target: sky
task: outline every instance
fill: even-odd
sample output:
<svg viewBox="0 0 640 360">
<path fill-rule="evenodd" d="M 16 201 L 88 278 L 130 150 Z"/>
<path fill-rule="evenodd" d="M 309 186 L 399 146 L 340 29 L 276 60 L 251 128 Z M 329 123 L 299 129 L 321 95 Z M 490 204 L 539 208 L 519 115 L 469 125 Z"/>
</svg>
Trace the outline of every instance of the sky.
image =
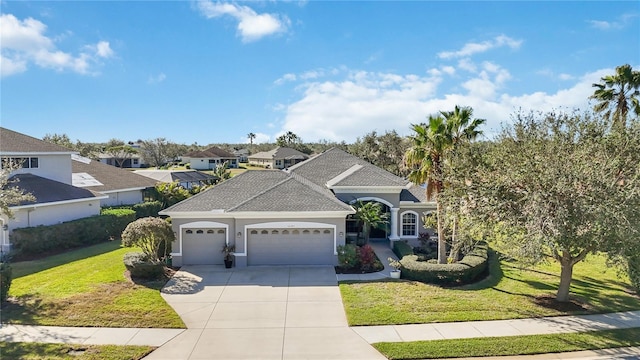
<svg viewBox="0 0 640 360">
<path fill-rule="evenodd" d="M 270 142 L 290 130 L 307 142 L 323 140 L 352 142 L 370 132 L 394 131 L 409 136 L 411 124 L 424 122 L 429 115 L 452 110 L 456 105 L 473 107 L 474 117 L 488 120 L 483 130 L 490 138 L 519 111 L 585 110 L 594 105 L 588 99 L 602 76 L 613 74 L 617 65 L 628 64 L 640 69 L 640 2 L 636 1 L 446 1 L 252 1 L 248 2 L 188 1 L 0 1 L 0 126 L 39 138 L 47 134 L 67 134 L 72 141 L 105 142 L 114 137 L 128 142 L 163 137 L 180 144 L 249 143 L 247 134 L 255 133 L 255 142 Z"/>
</svg>

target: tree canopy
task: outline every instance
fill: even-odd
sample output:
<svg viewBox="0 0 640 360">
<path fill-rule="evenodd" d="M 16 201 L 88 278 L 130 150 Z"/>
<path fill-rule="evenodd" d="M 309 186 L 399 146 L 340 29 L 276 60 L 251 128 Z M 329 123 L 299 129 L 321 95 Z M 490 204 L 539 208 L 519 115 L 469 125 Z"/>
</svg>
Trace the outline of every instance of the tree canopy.
<svg viewBox="0 0 640 360">
<path fill-rule="evenodd" d="M 600 83 L 592 84 L 596 89 L 590 98 L 594 99 L 598 101 L 594 107 L 595 111 L 603 114 L 606 118 L 610 118 L 617 127 L 625 127 L 629 112 L 633 113 L 636 117 L 640 116 L 640 77 L 640 71 L 634 71 L 629 64 L 616 67 L 616 74 L 602 77 Z"/>
<path fill-rule="evenodd" d="M 24 202 L 37 200 L 32 194 L 26 192 L 18 187 L 18 180 L 10 178 L 12 172 L 20 167 L 3 160 L 1 165 L 0 174 L 0 215 L 2 214 L 6 215 L 10 218 L 14 216 L 10 208 L 12 206 L 18 205 Z"/>
</svg>

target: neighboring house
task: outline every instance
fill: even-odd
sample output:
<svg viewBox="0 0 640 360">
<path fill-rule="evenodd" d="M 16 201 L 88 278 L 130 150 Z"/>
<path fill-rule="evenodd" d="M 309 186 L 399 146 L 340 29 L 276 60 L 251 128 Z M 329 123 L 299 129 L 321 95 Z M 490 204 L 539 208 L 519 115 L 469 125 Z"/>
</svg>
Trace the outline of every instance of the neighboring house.
<svg viewBox="0 0 640 360">
<path fill-rule="evenodd" d="M 218 179 L 216 176 L 194 170 L 135 170 L 134 173 L 154 180 L 157 182 L 167 183 L 176 182 L 181 186 L 187 189 L 191 189 L 195 185 L 203 185 L 208 184 Z"/>
<path fill-rule="evenodd" d="M 101 163 L 117 167 L 128 168 L 144 168 L 148 166 L 145 164 L 140 154 L 132 154 L 131 157 L 124 160 L 121 167 L 116 158 L 109 154 L 101 153 L 97 155 Z"/>
<path fill-rule="evenodd" d="M 12 229 L 42 225 L 50 225 L 100 214 L 100 201 L 107 198 L 104 195 L 72 185 L 72 155 L 77 153 L 58 145 L 49 143 L 5 128 L 0 128 L 0 159 L 14 163 L 21 164 L 22 168 L 12 172 L 9 180 L 17 180 L 9 186 L 16 186 L 35 196 L 36 200 L 10 207 L 15 217 L 11 219 L 6 215 L 0 215 L 0 244 L 3 250 L 8 250 L 10 246 L 9 235 Z"/>
<path fill-rule="evenodd" d="M 113 167 L 94 160 L 76 155 L 72 155 L 72 185 L 104 194 L 109 197 L 101 200 L 101 206 L 111 206 L 135 204 L 143 202 L 146 189 L 154 187 L 157 181 L 135 173 L 131 171 Z"/>
<path fill-rule="evenodd" d="M 234 150 L 233 153 L 237 158 L 240 163 L 246 163 L 248 162 L 249 150 L 245 149 L 237 149 L 239 150 Z"/>
<path fill-rule="evenodd" d="M 238 168 L 238 158 L 233 154 L 217 147 L 212 147 L 203 151 L 194 151 L 182 156 L 182 160 L 185 164 L 189 164 L 191 169 L 198 170 L 214 170 L 217 166 L 227 162 L 229 168 Z"/>
<path fill-rule="evenodd" d="M 390 215 L 389 229 L 375 236 L 395 241 L 402 239 L 415 240 L 423 227 L 421 213 L 435 209 L 435 204 L 425 201 L 424 189 L 339 149 L 334 148 L 283 171 L 248 171 L 162 211 L 161 214 L 170 216 L 177 238 L 172 256 L 174 265 L 199 264 L 223 264 L 221 249 L 224 244 L 233 244 L 236 248 L 235 258 L 237 267 L 259 265 L 337 265 L 337 246 L 344 245 L 347 235 L 360 231 L 358 223 L 349 219 L 355 212 L 351 204 L 358 200 L 379 202 Z"/>
<path fill-rule="evenodd" d="M 297 150 L 284 147 L 278 147 L 278 148 L 265 152 L 260 152 L 249 156 L 248 161 L 250 165 L 257 165 L 272 169 L 285 169 L 309 158 L 309 156 Z"/>
</svg>

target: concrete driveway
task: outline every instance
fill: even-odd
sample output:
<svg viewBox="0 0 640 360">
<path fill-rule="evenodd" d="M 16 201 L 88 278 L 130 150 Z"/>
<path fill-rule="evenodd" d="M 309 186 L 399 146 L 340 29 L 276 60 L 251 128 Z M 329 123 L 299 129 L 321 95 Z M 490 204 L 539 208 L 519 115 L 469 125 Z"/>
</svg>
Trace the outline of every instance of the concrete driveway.
<svg viewBox="0 0 640 360">
<path fill-rule="evenodd" d="M 162 290 L 162 295 L 181 317 L 187 326 L 187 330 L 152 353 L 144 359 L 357 359 L 386 359 L 348 326 L 333 267 L 256 267 L 241 269 L 226 269 L 216 266 L 184 266 Z"/>
</svg>

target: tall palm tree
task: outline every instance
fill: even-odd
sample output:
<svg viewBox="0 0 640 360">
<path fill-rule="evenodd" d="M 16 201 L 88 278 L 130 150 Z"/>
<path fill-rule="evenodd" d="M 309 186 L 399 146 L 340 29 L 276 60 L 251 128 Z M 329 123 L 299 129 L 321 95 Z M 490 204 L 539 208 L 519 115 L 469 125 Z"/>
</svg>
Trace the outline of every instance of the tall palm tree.
<svg viewBox="0 0 640 360">
<path fill-rule="evenodd" d="M 247 134 L 247 136 L 250 141 L 250 145 L 253 145 L 253 141 L 256 137 L 256 134 L 251 132 Z"/>
<path fill-rule="evenodd" d="M 627 116 L 630 110 L 638 116 L 640 116 L 640 102 L 638 96 L 640 96 L 640 71 L 634 71 L 628 63 L 617 67 L 614 75 L 605 76 L 601 78 L 602 82 L 592 85 L 597 88 L 591 98 L 599 102 L 593 107 L 596 112 L 604 113 L 604 117 L 612 118 L 612 124 L 619 128 L 626 127 Z"/>
<path fill-rule="evenodd" d="M 482 119 L 472 119 L 473 110 L 469 107 L 463 107 L 455 106 L 454 111 L 448 112 L 441 112 L 435 116 L 429 116 L 427 124 L 413 124 L 411 128 L 415 134 L 409 137 L 411 146 L 405 154 L 405 163 L 412 170 L 409 174 L 409 180 L 417 184 L 426 184 L 426 195 L 428 200 L 435 199 L 436 205 L 438 240 L 438 263 L 443 264 L 447 262 L 446 239 L 444 232 L 444 220 L 443 207 L 438 197 L 444 187 L 443 166 L 446 159 L 460 142 L 473 140 L 482 133 L 478 128 L 486 121 Z"/>
<path fill-rule="evenodd" d="M 370 231 L 373 228 L 384 229 L 388 221 L 388 214 L 383 212 L 381 204 L 376 202 L 364 202 L 359 200 L 355 203 L 354 207 L 356 211 L 355 217 L 362 222 L 364 239 L 365 243 L 369 243 Z"/>
</svg>

